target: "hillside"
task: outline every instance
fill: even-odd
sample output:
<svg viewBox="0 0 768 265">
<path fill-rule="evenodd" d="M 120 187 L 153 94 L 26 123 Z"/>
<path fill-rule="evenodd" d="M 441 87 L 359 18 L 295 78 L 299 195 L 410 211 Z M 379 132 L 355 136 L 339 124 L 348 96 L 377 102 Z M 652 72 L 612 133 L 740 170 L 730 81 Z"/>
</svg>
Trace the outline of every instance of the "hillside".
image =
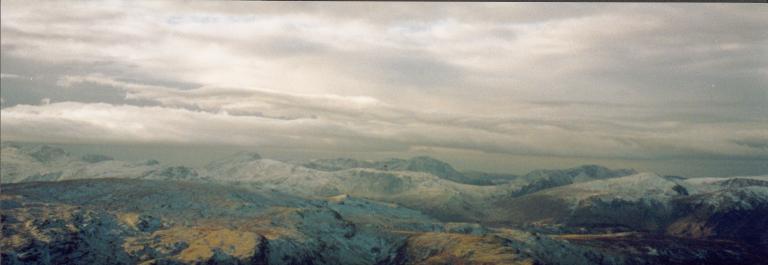
<svg viewBox="0 0 768 265">
<path fill-rule="evenodd" d="M 495 229 L 476 224 L 439 222 L 417 211 L 393 205 L 342 195 L 316 200 L 309 200 L 269 190 L 258 191 L 208 183 L 109 178 L 11 184 L 4 184 L 1 200 L 3 226 L 2 257 L 3 264 L 65 264 L 69 263 L 112 264 L 310 264 L 434 264 L 447 263 L 484 264 L 593 264 L 607 261 L 611 264 L 640 264 L 663 261 L 667 264 L 685 264 L 719 260 L 735 261 L 744 264 L 758 264 L 758 258 L 742 245 L 693 240 L 684 244 L 673 241 L 662 243 L 673 238 L 654 239 L 645 235 L 596 237 L 552 236 L 510 229 Z M 644 248 L 658 249 L 657 253 L 635 252 L 605 244 L 611 240 Z"/>
</svg>

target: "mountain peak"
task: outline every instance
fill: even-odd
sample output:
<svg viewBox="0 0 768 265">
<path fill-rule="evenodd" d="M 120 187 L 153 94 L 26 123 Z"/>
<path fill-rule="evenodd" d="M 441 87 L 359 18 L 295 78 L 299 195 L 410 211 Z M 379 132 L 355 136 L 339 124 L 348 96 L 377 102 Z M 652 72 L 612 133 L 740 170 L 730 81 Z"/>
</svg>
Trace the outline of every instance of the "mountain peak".
<svg viewBox="0 0 768 265">
<path fill-rule="evenodd" d="M 262 159 L 261 155 L 256 152 L 250 151 L 241 151 L 243 152 L 238 152 L 224 159 L 227 159 L 225 160 L 244 162 L 248 162 Z"/>
<path fill-rule="evenodd" d="M 428 173 L 444 179 L 462 183 L 470 183 L 470 181 L 460 172 L 455 169 L 449 164 L 443 161 L 427 156 L 417 156 L 409 159 L 393 158 L 377 161 L 371 161 L 359 160 L 348 158 L 326 159 L 313 160 L 308 163 L 303 164 L 304 167 L 325 171 L 336 171 L 357 168 L 365 168 L 390 171 L 408 171 Z"/>
<path fill-rule="evenodd" d="M 601 179 L 618 177 L 630 175 L 639 173 L 633 169 L 611 169 L 603 166 L 591 164 L 588 164 L 572 168 L 564 169 L 556 169 L 552 170 L 546 169 L 534 170 L 525 175 L 525 177 L 532 180 L 534 179 L 558 177 L 565 177 L 574 179 L 576 178 Z"/>
<path fill-rule="evenodd" d="M 555 187 L 595 180 L 617 178 L 637 174 L 637 171 L 630 169 L 620 169 L 614 170 L 598 165 L 583 165 L 581 166 L 572 168 L 555 170 L 535 170 L 523 176 L 528 183 L 518 190 L 512 193 L 512 196 L 520 196 Z"/>
<path fill-rule="evenodd" d="M 417 157 L 413 157 L 409 160 L 414 161 L 418 161 L 431 162 L 447 164 L 446 162 L 439 160 L 429 156 L 415 156 Z"/>
<path fill-rule="evenodd" d="M 70 155 L 62 149 L 57 147 L 54 147 L 46 145 L 41 145 L 43 146 L 38 146 L 32 149 L 29 153 L 30 156 L 43 163 L 52 161 Z"/>
<path fill-rule="evenodd" d="M 223 158 L 209 162 L 205 167 L 208 170 L 213 170 L 219 168 L 224 168 L 228 167 L 232 165 L 242 164 L 246 164 L 255 161 L 263 159 L 258 153 L 250 151 L 241 151 L 243 152 L 238 152 Z"/>
</svg>

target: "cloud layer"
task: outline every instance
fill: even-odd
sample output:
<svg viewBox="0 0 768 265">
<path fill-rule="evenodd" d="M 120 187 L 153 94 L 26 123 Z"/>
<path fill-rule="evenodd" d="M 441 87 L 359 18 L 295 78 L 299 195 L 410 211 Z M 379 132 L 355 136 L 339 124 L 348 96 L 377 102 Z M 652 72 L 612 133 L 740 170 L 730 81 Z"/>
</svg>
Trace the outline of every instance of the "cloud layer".
<svg viewBox="0 0 768 265">
<path fill-rule="evenodd" d="M 426 148 L 461 150 L 501 154 L 636 159 L 693 158 L 768 160 L 768 39 L 764 5 L 641 4 L 586 4 L 574 5 L 491 3 L 311 3 L 83 2 L 77 3 L 2 1 L 2 140 L 98 143 L 166 143 L 239 145 L 276 148 L 407 153 Z"/>
</svg>

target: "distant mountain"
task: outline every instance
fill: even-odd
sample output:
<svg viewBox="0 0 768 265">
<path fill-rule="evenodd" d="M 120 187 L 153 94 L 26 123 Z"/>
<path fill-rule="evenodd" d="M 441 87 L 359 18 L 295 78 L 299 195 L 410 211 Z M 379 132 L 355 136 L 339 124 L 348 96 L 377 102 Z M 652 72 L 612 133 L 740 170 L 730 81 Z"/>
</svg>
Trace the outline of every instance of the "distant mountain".
<svg viewBox="0 0 768 265">
<path fill-rule="evenodd" d="M 479 209 L 472 207 L 488 193 L 496 192 L 497 187 L 468 185 L 445 179 L 426 172 L 403 170 L 383 170 L 372 168 L 355 168 L 331 171 L 317 170 L 298 165 L 267 159 L 246 160 L 235 158 L 226 158 L 210 163 L 201 173 L 212 181 L 234 183 L 240 186 L 249 186 L 264 187 L 288 193 L 306 196 L 331 196 L 341 194 L 347 194 L 362 198 L 396 203 L 424 211 L 448 220 L 465 220 L 470 216 L 478 216 Z"/>
<path fill-rule="evenodd" d="M 730 178 L 708 182 L 704 182 L 693 180 L 683 184 L 690 188 L 707 191 L 682 198 L 674 201 L 676 218 L 672 224 L 667 227 L 667 233 L 677 236 L 697 238 L 714 238 L 748 242 L 768 249 L 768 175 L 759 177 L 742 177 Z M 710 188 L 702 188 L 701 185 L 714 186 Z"/>
<path fill-rule="evenodd" d="M 641 173 L 630 176 L 578 183 L 544 190 L 517 197 L 500 197 L 491 204 L 496 213 L 488 217 L 489 224 L 497 222 L 518 225 L 557 229 L 564 231 L 584 233 L 602 231 L 640 231 L 696 238 L 736 240 L 768 248 L 768 186 L 765 186 L 768 177 L 743 177 L 708 179 L 684 179 L 663 177 L 652 173 Z"/>
<path fill-rule="evenodd" d="M 385 171 L 408 171 L 428 173 L 439 177 L 445 179 L 460 183 L 471 184 L 476 184 L 477 181 L 467 177 L 462 173 L 453 168 L 450 164 L 427 156 L 420 156 L 409 159 L 399 159 L 395 158 L 379 161 L 364 161 L 347 158 L 329 159 L 324 159 L 314 160 L 304 164 L 305 167 L 325 171 L 336 171 L 348 169 L 361 168 L 375 169 Z"/>
<path fill-rule="evenodd" d="M 535 170 L 525 175 L 515 179 L 519 183 L 524 183 L 520 189 L 515 191 L 510 194 L 512 196 L 520 196 L 555 187 L 595 180 L 614 178 L 637 174 L 638 172 L 632 169 L 622 169 L 614 170 L 604 167 L 596 165 L 584 165 L 579 167 L 560 170 Z"/>
<path fill-rule="evenodd" d="M 114 160 L 115 159 L 109 156 L 97 154 L 86 154 L 81 157 L 81 160 L 86 162 L 93 163 L 98 163 L 98 162 Z"/>
<path fill-rule="evenodd" d="M 717 178 L 684 178 L 590 165 L 560 170 L 536 170 L 521 176 L 458 171 L 445 162 L 427 157 L 378 161 L 360 161 L 349 159 L 317 160 L 302 166 L 264 158 L 255 152 L 243 152 L 214 161 L 203 167 L 165 166 L 155 160 L 122 161 L 95 154 L 76 157 L 57 147 L 3 144 L 1 201 L 3 226 L 2 257 L 3 264 L 115 263 L 202 264 L 497 264 L 759 264 L 766 259 L 768 243 L 768 176 Z"/>
<path fill-rule="evenodd" d="M 671 213 L 671 206 L 666 204 L 670 199 L 681 195 L 677 188 L 679 184 L 652 173 L 642 173 L 623 177 L 596 180 L 560 186 L 531 193 L 520 196 L 509 195 L 497 198 L 493 203 L 495 209 L 505 209 L 489 219 L 499 222 L 511 222 L 518 225 L 525 224 L 560 225 L 575 227 L 597 228 L 604 226 L 611 228 L 629 228 L 639 230 L 653 230 L 658 228 L 660 220 L 666 220 Z"/>
<path fill-rule="evenodd" d="M 482 185 L 497 185 L 509 183 L 519 178 L 519 176 L 514 174 L 491 173 L 478 171 L 463 171 L 464 176 L 472 182 L 467 184 Z"/>
<path fill-rule="evenodd" d="M 248 187 L 268 188 L 302 196 L 332 196 L 340 194 L 348 194 L 358 197 L 400 204 L 423 211 L 446 221 L 483 221 L 488 213 L 488 206 L 496 197 L 515 196 L 577 181 L 617 176 L 626 171 L 614 171 L 594 165 L 565 170 L 535 171 L 524 178 L 516 178 L 512 181 L 508 180 L 495 185 L 463 184 L 473 182 L 445 162 L 427 157 L 416 157 L 408 160 L 396 159 L 374 162 L 343 159 L 315 161 L 308 167 L 262 158 L 259 154 L 252 152 L 243 152 L 214 161 L 202 168 L 174 167 L 163 166 L 156 161 L 130 162 L 106 159 L 96 156 L 88 162 L 50 148 L 41 148 L 57 155 L 58 162 L 42 163 L 33 158 L 27 150 L 15 149 L 3 152 L 3 182 L 44 181 L 90 178 L 130 178 L 213 182 Z M 560 181 L 551 184 L 552 179 Z"/>
<path fill-rule="evenodd" d="M 25 145 L 9 143 L 3 143 L 0 160 L 0 183 L 12 183 L 38 181 L 55 181 L 90 178 L 139 178 L 162 179 L 190 179 L 199 177 L 196 170 L 191 168 L 180 166 L 171 167 L 163 166 L 157 160 L 135 161 L 124 161 L 116 160 L 111 157 L 97 154 L 89 154 L 79 157 L 72 155 L 58 147 L 43 145 Z"/>
<path fill-rule="evenodd" d="M 464 184 L 479 185 L 497 185 L 509 183 L 513 183 L 521 188 L 513 192 L 512 196 L 519 196 L 545 189 L 586 181 L 619 177 L 635 174 L 638 172 L 631 169 L 620 169 L 614 170 L 596 165 L 586 165 L 574 168 L 558 170 L 535 170 L 523 176 L 508 174 L 496 174 L 474 171 L 460 172 L 447 163 L 427 156 L 421 156 L 408 159 L 391 159 L 379 161 L 368 161 L 346 158 L 313 160 L 307 163 L 301 164 L 305 167 L 323 171 L 338 171 L 357 168 L 375 169 L 385 171 L 407 171 L 428 173 L 441 178 Z"/>
</svg>

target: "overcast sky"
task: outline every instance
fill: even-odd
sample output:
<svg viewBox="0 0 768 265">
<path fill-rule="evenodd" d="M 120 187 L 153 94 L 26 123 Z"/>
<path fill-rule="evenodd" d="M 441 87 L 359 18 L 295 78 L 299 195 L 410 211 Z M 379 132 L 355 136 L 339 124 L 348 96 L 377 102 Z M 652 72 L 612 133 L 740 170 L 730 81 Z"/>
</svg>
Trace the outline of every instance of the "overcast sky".
<svg viewBox="0 0 768 265">
<path fill-rule="evenodd" d="M 284 156 L 307 152 L 330 153 L 343 156 L 431 154 L 470 169 L 521 170 L 528 165 L 556 167 L 563 161 L 588 162 L 615 161 L 659 171 L 661 161 L 695 161 L 667 171 L 708 175 L 702 168 L 739 167 L 734 173 L 768 173 L 768 6 L 762 4 L 595 4 L 441 3 L 280 3 L 208 2 L 56 2 L 2 1 L 2 140 L 70 143 L 235 146 L 278 151 Z"/>
</svg>

